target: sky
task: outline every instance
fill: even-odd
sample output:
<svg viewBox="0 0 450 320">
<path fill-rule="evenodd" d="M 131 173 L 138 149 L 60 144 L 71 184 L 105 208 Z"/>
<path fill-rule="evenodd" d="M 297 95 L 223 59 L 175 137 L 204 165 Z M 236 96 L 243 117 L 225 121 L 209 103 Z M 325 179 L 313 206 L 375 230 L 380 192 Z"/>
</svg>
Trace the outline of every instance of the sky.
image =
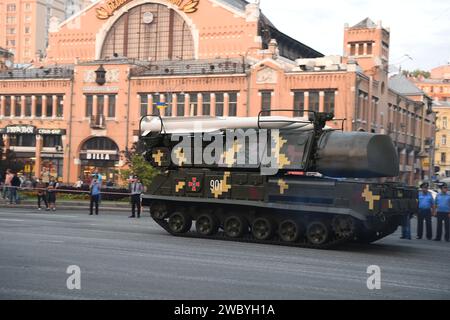
<svg viewBox="0 0 450 320">
<path fill-rule="evenodd" d="M 450 63 L 450 0 L 331 0 L 261 0 L 261 7 L 262 11 L 280 31 L 317 50 L 325 55 L 342 55 L 344 24 L 354 25 L 367 17 L 376 23 L 381 19 L 383 27 L 391 29 L 390 57 L 391 71 L 406 70 L 422 69 L 429 70 L 437 66 Z"/>
</svg>

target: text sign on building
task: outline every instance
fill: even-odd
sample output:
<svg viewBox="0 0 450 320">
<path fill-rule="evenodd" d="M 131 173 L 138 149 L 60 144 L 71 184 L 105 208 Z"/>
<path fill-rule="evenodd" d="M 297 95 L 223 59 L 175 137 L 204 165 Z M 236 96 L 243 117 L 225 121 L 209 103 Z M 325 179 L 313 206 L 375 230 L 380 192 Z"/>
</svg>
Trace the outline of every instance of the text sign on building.
<svg viewBox="0 0 450 320">
<path fill-rule="evenodd" d="M 33 126 L 21 125 L 18 125 L 14 126 L 10 126 L 6 127 L 6 133 L 9 134 L 35 134 L 36 130 L 37 129 Z"/>
<path fill-rule="evenodd" d="M 64 129 L 38 129 L 37 132 L 38 134 L 43 135 L 64 135 L 66 134 L 66 130 Z"/>
<path fill-rule="evenodd" d="M 80 155 L 80 159 L 85 160 L 93 160 L 112 161 L 117 161 L 119 160 L 119 156 L 116 154 L 100 153 L 96 153 L 88 152 L 84 154 L 82 154 Z"/>
<path fill-rule="evenodd" d="M 116 11 L 126 4 L 130 3 L 133 0 L 108 0 L 104 5 L 96 9 L 97 14 L 97 18 L 102 20 L 107 19 L 113 15 L 115 11 Z M 200 0 L 168 0 L 166 1 L 175 5 L 182 11 L 186 13 L 193 13 L 197 11 Z"/>
</svg>

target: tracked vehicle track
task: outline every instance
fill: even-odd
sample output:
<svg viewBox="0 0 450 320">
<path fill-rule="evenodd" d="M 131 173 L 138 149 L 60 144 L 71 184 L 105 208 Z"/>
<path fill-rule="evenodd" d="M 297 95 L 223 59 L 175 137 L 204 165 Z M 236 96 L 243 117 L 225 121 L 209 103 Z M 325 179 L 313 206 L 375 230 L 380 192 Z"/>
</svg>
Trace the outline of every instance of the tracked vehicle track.
<svg viewBox="0 0 450 320">
<path fill-rule="evenodd" d="M 264 240 L 264 241 L 255 239 L 250 233 L 240 238 L 232 238 L 228 237 L 221 231 L 214 235 L 209 236 L 205 236 L 198 233 L 194 231 L 189 231 L 185 233 L 177 233 L 172 231 L 169 226 L 168 222 L 164 219 L 159 219 L 153 218 L 155 222 L 159 225 L 170 234 L 177 237 L 192 238 L 207 239 L 225 241 L 252 243 L 283 246 L 295 247 L 328 250 L 333 249 L 349 241 L 350 237 L 345 238 L 341 239 L 336 239 L 328 242 L 322 245 L 314 245 L 309 243 L 303 242 L 298 242 L 292 243 L 284 242 L 280 240 Z"/>
</svg>

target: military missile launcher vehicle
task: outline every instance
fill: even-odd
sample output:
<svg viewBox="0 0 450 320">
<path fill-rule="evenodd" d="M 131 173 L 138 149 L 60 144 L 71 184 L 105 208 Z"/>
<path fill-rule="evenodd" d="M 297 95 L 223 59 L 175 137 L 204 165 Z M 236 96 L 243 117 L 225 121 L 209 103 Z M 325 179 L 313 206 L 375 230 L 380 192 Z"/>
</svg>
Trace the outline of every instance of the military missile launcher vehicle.
<svg viewBox="0 0 450 320">
<path fill-rule="evenodd" d="M 142 118 L 140 126 L 141 137 L 146 159 L 160 171 L 143 197 L 143 205 L 149 207 L 152 217 L 161 227 L 174 236 L 195 237 L 319 248 L 330 248 L 342 243 L 353 241 L 368 243 L 376 241 L 394 232 L 405 216 L 417 211 L 417 190 L 399 184 L 378 182 L 381 178 L 394 177 L 399 174 L 399 162 L 396 150 L 389 136 L 362 132 L 345 132 L 327 127 L 326 123 L 334 118 L 334 114 L 309 112 L 309 118 L 274 116 L 272 112 L 282 113 L 287 110 L 273 110 L 252 118 L 198 117 L 192 118 L 162 118 L 158 116 L 149 116 Z"/>
</svg>

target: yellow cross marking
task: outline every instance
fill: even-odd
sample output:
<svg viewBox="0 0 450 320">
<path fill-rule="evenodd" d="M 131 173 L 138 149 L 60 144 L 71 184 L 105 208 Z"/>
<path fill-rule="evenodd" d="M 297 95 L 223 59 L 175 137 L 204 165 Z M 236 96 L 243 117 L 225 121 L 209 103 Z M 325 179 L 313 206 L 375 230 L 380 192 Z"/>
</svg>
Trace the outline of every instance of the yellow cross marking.
<svg viewBox="0 0 450 320">
<path fill-rule="evenodd" d="M 280 188 L 280 194 L 282 194 L 283 195 L 285 191 L 289 189 L 289 186 L 288 185 L 283 179 L 279 179 L 278 181 L 278 185 Z"/>
<path fill-rule="evenodd" d="M 186 183 L 184 181 L 180 181 L 176 186 L 176 193 L 180 193 L 178 192 L 183 189 L 185 187 Z"/>
<path fill-rule="evenodd" d="M 175 152 L 176 157 L 179 162 L 178 165 L 181 166 L 185 163 L 187 162 L 187 160 L 185 156 L 184 152 L 182 148 L 178 148 Z"/>
<path fill-rule="evenodd" d="M 382 198 L 378 195 L 374 196 L 372 191 L 370 191 L 369 185 L 366 185 L 366 187 L 363 193 L 362 192 L 362 196 L 369 204 L 369 210 L 374 210 L 374 202 L 377 201 L 378 201 Z"/>
<path fill-rule="evenodd" d="M 162 150 L 158 150 L 158 152 L 152 156 L 156 163 L 160 166 L 162 165 L 162 157 L 165 155 L 160 151 Z"/>
<path fill-rule="evenodd" d="M 285 140 L 278 134 L 277 140 L 273 151 L 277 160 L 277 163 L 279 168 L 283 168 L 286 166 L 291 164 L 290 160 L 287 158 L 285 154 L 281 153 L 281 150 L 284 145 L 287 141 L 288 140 Z"/>
<path fill-rule="evenodd" d="M 231 175 L 231 173 L 229 172 L 225 172 L 223 180 L 220 181 L 220 184 L 218 189 L 211 189 L 211 191 L 215 198 L 217 199 L 222 195 L 225 193 L 227 193 L 231 188 L 231 184 L 229 184 L 228 185 L 227 180 Z"/>
<path fill-rule="evenodd" d="M 232 147 L 231 146 L 230 150 L 224 152 L 224 153 L 222 156 L 224 161 L 223 161 L 229 168 L 233 166 L 235 162 L 235 154 L 241 150 L 242 149 L 242 145 L 238 144 L 238 142 L 239 141 L 235 140 Z"/>
</svg>

